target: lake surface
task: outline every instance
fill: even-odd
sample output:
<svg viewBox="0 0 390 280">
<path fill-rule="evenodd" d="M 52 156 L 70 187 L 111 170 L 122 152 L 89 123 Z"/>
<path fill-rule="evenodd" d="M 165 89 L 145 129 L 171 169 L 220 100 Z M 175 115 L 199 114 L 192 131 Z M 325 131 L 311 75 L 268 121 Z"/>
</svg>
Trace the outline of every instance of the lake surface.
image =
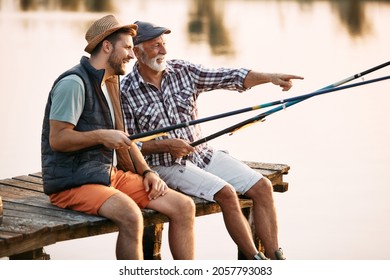
<svg viewBox="0 0 390 280">
<path fill-rule="evenodd" d="M 204 94 L 199 99 L 202 117 L 311 92 L 389 60 L 390 40 L 388 29 L 390 25 L 390 1 L 249 1 L 229 0 L 223 1 L 179 0 L 157 1 L 147 0 L 117 1 L 51 1 L 0 1 L 1 69 L 0 117 L 2 124 L 0 156 L 0 179 L 40 171 L 40 137 L 43 112 L 50 87 L 59 74 L 78 63 L 86 44 L 84 34 L 91 22 L 109 13 L 115 14 L 121 21 L 131 23 L 137 20 L 150 21 L 170 28 L 173 32 L 167 36 L 169 57 L 186 59 L 212 67 L 244 67 L 266 72 L 281 72 L 303 75 L 305 80 L 296 82 L 288 94 L 271 85 L 258 86 L 245 93 L 218 91 Z M 214 147 L 227 150 L 238 159 L 288 164 L 292 167 L 285 179 L 289 184 L 289 191 L 283 194 L 275 193 L 279 221 L 280 243 L 289 259 L 302 260 L 353 259 L 390 259 L 390 186 L 389 182 L 390 154 L 389 144 L 390 136 L 390 80 L 313 98 L 269 116 L 265 122 L 253 125 L 231 136 L 223 136 L 212 141 Z M 198 218 L 196 224 L 196 258 L 201 259 L 234 259 L 237 251 L 224 226 L 221 214 Z M 110 234 L 100 237 L 59 243 L 45 248 L 53 259 L 113 259 L 116 234 Z M 253 116 L 253 112 L 202 125 L 206 135 Z M 390 74 L 388 67 L 364 77 L 366 80 Z M 163 245 L 163 258 L 171 259 L 166 240 Z"/>
</svg>

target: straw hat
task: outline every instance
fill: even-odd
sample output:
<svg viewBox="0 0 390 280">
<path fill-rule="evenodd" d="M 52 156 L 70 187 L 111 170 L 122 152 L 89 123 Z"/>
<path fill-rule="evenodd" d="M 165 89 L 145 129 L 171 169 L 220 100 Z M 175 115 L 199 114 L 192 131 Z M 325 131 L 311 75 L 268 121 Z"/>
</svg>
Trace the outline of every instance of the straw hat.
<svg viewBox="0 0 390 280">
<path fill-rule="evenodd" d="M 116 18 L 112 15 L 108 15 L 94 22 L 87 31 L 85 37 L 88 43 L 88 44 L 85 48 L 85 52 L 91 53 L 98 44 L 102 41 L 108 36 L 118 30 L 124 28 L 128 28 L 133 29 L 135 36 L 137 28 L 138 28 L 136 24 L 121 25 Z"/>
</svg>

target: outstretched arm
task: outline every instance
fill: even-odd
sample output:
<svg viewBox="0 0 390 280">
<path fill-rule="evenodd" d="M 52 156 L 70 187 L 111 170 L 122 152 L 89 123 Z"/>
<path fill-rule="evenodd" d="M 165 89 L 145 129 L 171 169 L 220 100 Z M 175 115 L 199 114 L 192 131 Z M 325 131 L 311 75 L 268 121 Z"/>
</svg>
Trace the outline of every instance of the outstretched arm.
<svg viewBox="0 0 390 280">
<path fill-rule="evenodd" d="M 292 86 L 292 81 L 290 80 L 297 79 L 303 79 L 303 77 L 295 75 L 288 74 L 272 73 L 265 73 L 253 71 L 250 71 L 246 77 L 244 81 L 244 86 L 245 88 L 249 88 L 253 87 L 257 85 L 268 83 L 270 82 L 281 87 L 284 91 L 288 91 Z"/>
</svg>

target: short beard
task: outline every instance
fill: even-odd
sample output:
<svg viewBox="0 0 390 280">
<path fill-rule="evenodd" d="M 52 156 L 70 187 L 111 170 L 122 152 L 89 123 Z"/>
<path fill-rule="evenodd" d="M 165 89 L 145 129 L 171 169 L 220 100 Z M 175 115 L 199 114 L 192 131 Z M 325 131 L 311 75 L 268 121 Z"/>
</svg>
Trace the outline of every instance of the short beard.
<svg viewBox="0 0 390 280">
<path fill-rule="evenodd" d="M 157 72 L 164 71 L 166 68 L 166 62 L 164 56 L 165 55 L 159 55 L 153 58 L 149 59 L 140 45 L 139 48 L 141 51 L 140 61 L 144 64 L 146 65 L 153 70 Z M 158 59 L 162 59 L 163 60 L 162 63 L 158 63 L 157 61 Z"/>
<path fill-rule="evenodd" d="M 108 61 L 109 64 L 114 71 L 115 75 L 123 75 L 126 73 L 126 69 L 123 66 L 123 62 L 121 59 L 120 60 L 116 54 L 115 56 L 115 48 L 114 50 L 110 55 Z"/>
</svg>

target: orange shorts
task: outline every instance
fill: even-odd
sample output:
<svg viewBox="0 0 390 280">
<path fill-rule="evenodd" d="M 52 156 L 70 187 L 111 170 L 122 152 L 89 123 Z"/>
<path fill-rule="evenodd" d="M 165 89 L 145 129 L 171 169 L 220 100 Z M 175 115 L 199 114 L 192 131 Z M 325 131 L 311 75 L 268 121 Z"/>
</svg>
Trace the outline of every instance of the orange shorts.
<svg viewBox="0 0 390 280">
<path fill-rule="evenodd" d="M 96 184 L 88 184 L 66 190 L 58 193 L 52 194 L 49 196 L 52 204 L 62 208 L 66 208 L 94 215 L 98 215 L 98 211 L 105 201 L 113 195 L 119 192 L 123 192 L 133 199 L 141 209 L 146 207 L 150 201 L 144 186 L 142 176 L 130 172 L 126 172 L 113 168 L 111 175 L 111 186 L 107 186 Z"/>
</svg>

